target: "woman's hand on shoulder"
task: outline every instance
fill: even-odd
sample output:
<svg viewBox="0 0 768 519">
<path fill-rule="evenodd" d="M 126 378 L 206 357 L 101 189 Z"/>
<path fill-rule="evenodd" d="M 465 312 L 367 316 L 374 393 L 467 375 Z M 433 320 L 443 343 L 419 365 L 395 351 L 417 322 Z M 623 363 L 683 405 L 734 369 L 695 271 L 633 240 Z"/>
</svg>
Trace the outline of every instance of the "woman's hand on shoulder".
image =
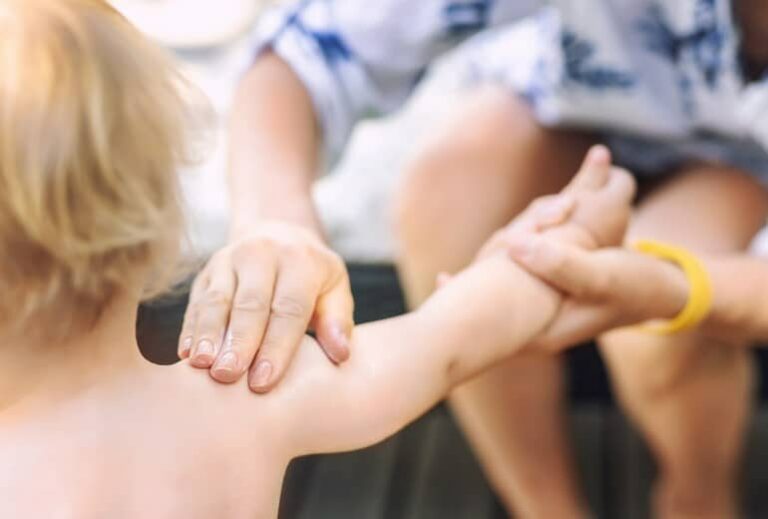
<svg viewBox="0 0 768 519">
<path fill-rule="evenodd" d="M 516 236 L 507 242 L 510 257 L 529 272 L 562 292 L 565 297 L 560 310 L 537 344 L 545 349 L 558 350 L 575 345 L 613 328 L 637 324 L 654 319 L 671 319 L 681 311 L 687 300 L 688 288 L 684 272 L 670 263 L 623 248 L 608 248 L 590 251 L 567 245 L 545 237 L 530 234 L 525 236 Z"/>
<path fill-rule="evenodd" d="M 257 393 L 271 390 L 282 378 L 309 329 L 314 330 L 321 346 L 330 360 L 335 363 L 344 362 L 349 356 L 350 335 L 353 327 L 353 302 L 348 275 L 343 260 L 323 243 L 314 233 L 299 226 L 280 222 L 262 223 L 248 234 L 239 237 L 214 255 L 195 280 L 179 341 L 179 356 L 195 367 L 209 370 L 213 378 L 224 383 L 236 382 L 248 371 L 248 386 Z"/>
</svg>

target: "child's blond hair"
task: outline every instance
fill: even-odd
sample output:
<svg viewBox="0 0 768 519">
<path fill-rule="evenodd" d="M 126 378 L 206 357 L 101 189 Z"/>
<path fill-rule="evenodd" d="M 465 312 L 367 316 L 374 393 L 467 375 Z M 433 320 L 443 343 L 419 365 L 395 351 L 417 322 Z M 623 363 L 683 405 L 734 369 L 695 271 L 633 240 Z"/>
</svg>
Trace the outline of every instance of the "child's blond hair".
<svg viewBox="0 0 768 519">
<path fill-rule="evenodd" d="M 0 327 L 33 328 L 32 321 L 44 317 L 45 326 L 93 323 L 103 308 L 119 293 L 136 290 L 150 276 L 152 292 L 162 288 L 176 263 L 183 220 L 176 169 L 185 157 L 186 108 L 179 90 L 180 80 L 167 56 L 147 40 L 106 2 L 99 0 L 0 0 L 0 251 Z"/>
</svg>

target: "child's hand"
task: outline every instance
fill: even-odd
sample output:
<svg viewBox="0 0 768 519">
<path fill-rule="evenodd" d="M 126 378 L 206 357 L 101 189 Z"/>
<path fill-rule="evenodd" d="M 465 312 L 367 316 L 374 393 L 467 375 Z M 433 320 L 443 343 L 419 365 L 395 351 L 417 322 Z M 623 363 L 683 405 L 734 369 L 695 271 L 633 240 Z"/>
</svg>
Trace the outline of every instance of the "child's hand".
<svg viewBox="0 0 768 519">
<path fill-rule="evenodd" d="M 594 147 L 588 155 L 581 169 L 569 186 L 560 194 L 539 199 L 505 228 L 496 233 L 486 244 L 478 255 L 478 261 L 497 254 L 513 252 L 513 259 L 527 258 L 528 262 L 520 265 L 562 291 L 566 298 L 561 309 L 536 347 L 559 348 L 569 346 L 576 336 L 579 340 L 591 337 L 595 330 L 602 331 L 611 327 L 644 319 L 649 309 L 644 306 L 646 301 L 627 300 L 615 301 L 599 296 L 595 285 L 594 298 L 578 298 L 582 293 L 572 293 L 567 289 L 575 286 L 581 274 L 578 270 L 568 273 L 561 286 L 546 276 L 559 274 L 557 259 L 553 257 L 548 265 L 537 254 L 544 254 L 554 247 L 564 257 L 566 251 L 588 255 L 588 250 L 606 246 L 618 245 L 623 238 L 631 212 L 630 202 L 634 194 L 634 185 L 628 173 L 612 166 L 609 152 L 603 147 Z M 445 284 L 449 278 L 442 274 L 438 280 L 438 286 Z M 645 258 L 638 257 L 639 266 L 649 268 Z M 606 253 L 604 259 L 622 263 Z M 596 276 L 590 279 L 596 284 L 603 281 Z M 643 288 L 651 291 L 655 285 L 649 284 Z M 614 255 L 625 252 L 614 250 Z"/>
<path fill-rule="evenodd" d="M 564 190 L 557 195 L 537 199 L 520 215 L 492 238 L 480 252 L 479 258 L 498 252 L 509 239 L 522 234 L 540 233 L 555 237 L 561 242 L 584 248 L 595 248 L 621 244 L 632 212 L 630 204 L 635 192 L 635 184 L 628 172 L 612 165 L 610 153 L 604 146 L 594 146 L 588 153 L 578 173 Z"/>
<path fill-rule="evenodd" d="M 507 252 L 510 241 L 519 236 L 524 236 L 545 231 L 562 225 L 568 221 L 576 205 L 576 198 L 569 193 L 563 193 L 541 197 L 535 200 L 517 217 L 509 224 L 495 233 L 483 246 L 476 256 L 477 261 L 499 253 Z"/>
</svg>

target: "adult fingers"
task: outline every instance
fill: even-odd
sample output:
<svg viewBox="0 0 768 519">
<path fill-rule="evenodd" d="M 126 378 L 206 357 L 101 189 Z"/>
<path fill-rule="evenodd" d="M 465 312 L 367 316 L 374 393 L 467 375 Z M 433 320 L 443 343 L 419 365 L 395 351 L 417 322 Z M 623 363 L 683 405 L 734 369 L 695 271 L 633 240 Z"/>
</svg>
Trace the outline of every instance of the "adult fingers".
<svg viewBox="0 0 768 519">
<path fill-rule="evenodd" d="M 291 257 L 285 255 L 279 267 L 276 284 L 270 310 L 269 318 L 264 337 L 255 360 L 250 369 L 249 376 L 249 386 L 253 391 L 262 393 L 271 390 L 284 374 L 293 356 L 302 342 L 313 314 L 321 284 L 318 280 L 317 268 L 305 257 L 295 255 Z"/>
<path fill-rule="evenodd" d="M 223 341 L 235 288 L 234 274 L 229 263 L 225 261 L 216 261 L 211 264 L 208 274 L 208 282 L 205 287 L 195 294 L 195 301 L 190 303 L 194 305 L 195 317 L 195 325 L 193 339 L 189 357 L 191 365 L 198 368 L 208 368 L 212 365 L 221 346 Z"/>
<path fill-rule="evenodd" d="M 354 327 L 354 301 L 347 273 L 343 266 L 337 278 L 327 291 L 320 296 L 315 309 L 314 326 L 318 341 L 329 359 L 336 363 L 341 363 L 347 360 L 350 355 L 351 334 Z"/>
<path fill-rule="evenodd" d="M 598 253 L 590 253 L 577 248 L 568 246 L 549 239 L 529 235 L 525 237 L 517 237 L 510 241 L 508 251 L 510 257 L 529 272 L 576 299 L 595 299 L 604 297 L 609 290 L 608 281 L 610 277 L 606 271 Z"/>
<path fill-rule="evenodd" d="M 220 382 L 231 383 L 240 379 L 252 363 L 262 343 L 269 320 L 277 274 L 277 261 L 271 253 L 251 257 L 236 269 L 237 288 L 232 303 L 224 343 L 211 370 L 211 376 Z"/>
<path fill-rule="evenodd" d="M 194 343 L 194 335 L 197 319 L 197 307 L 203 291 L 207 287 L 209 282 L 207 270 L 203 270 L 195 279 L 192 284 L 180 334 L 177 353 L 180 359 L 184 359 L 188 358 Z"/>
</svg>

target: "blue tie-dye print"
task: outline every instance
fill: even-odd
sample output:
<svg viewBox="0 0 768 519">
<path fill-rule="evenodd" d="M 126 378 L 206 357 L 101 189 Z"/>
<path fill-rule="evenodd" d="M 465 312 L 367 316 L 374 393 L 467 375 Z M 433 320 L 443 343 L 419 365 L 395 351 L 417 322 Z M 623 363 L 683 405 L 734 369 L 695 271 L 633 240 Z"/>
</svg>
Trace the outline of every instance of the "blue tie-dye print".
<svg viewBox="0 0 768 519">
<path fill-rule="evenodd" d="M 538 106 L 542 100 L 551 92 L 550 83 L 545 79 L 547 76 L 547 65 L 544 60 L 540 58 L 535 63 L 531 80 L 526 83 L 519 94 L 532 106 Z"/>
<path fill-rule="evenodd" d="M 316 43 L 326 62 L 332 65 L 345 61 L 351 60 L 353 56 L 352 51 L 339 34 L 332 31 L 324 31 L 312 30 L 305 26 L 300 17 L 301 11 L 299 10 L 287 20 L 286 26 L 294 28 L 306 36 L 312 39 Z"/>
<path fill-rule="evenodd" d="M 462 37 L 468 34 L 477 32 L 488 26 L 489 18 L 493 0 L 476 0 L 464 1 L 456 0 L 448 2 L 444 9 L 444 17 L 448 35 L 458 37 Z"/>
<path fill-rule="evenodd" d="M 694 61 L 698 66 L 710 88 L 714 88 L 723 69 L 722 51 L 726 38 L 726 32 L 721 28 L 716 15 L 716 8 L 714 0 L 698 0 L 695 11 L 696 28 L 692 39 L 691 46 Z"/>
<path fill-rule="evenodd" d="M 716 134 L 759 139 L 768 149 L 768 78 L 748 84 L 739 66 L 738 39 L 731 10 L 734 0 L 370 0 L 284 0 L 265 16 L 254 36 L 254 46 L 260 51 L 270 45 L 296 71 L 309 91 L 323 129 L 324 144 L 329 157 L 338 156 L 357 121 L 372 114 L 388 114 L 402 105 L 436 59 L 468 37 L 487 30 L 493 45 L 472 43 L 456 62 L 472 67 L 478 80 L 497 80 L 530 103 L 538 120 L 545 125 L 589 128 L 598 131 L 613 130 L 655 139 L 700 139 L 696 131 L 703 128 Z M 537 31 L 539 17 L 547 22 Z"/>
<path fill-rule="evenodd" d="M 675 35 L 664 19 L 663 13 L 659 5 L 653 5 L 648 8 L 645 16 L 637 22 L 637 29 L 643 37 L 646 48 L 652 52 L 674 63 L 679 61 L 682 48 L 682 39 Z"/>
<path fill-rule="evenodd" d="M 563 30 L 561 38 L 561 45 L 563 49 L 565 80 L 596 90 L 617 89 L 627 89 L 633 87 L 636 81 L 631 73 L 602 65 L 591 63 L 595 54 L 595 44 L 567 30 Z"/>
<path fill-rule="evenodd" d="M 696 109 L 692 94 L 694 80 L 689 74 L 689 68 L 682 65 L 689 63 L 698 71 L 708 88 L 713 89 L 717 87 L 718 81 L 724 70 L 723 50 L 728 34 L 717 21 L 715 0 L 698 0 L 695 7 L 693 28 L 688 34 L 676 34 L 667 23 L 662 10 L 657 4 L 648 8 L 645 15 L 637 24 L 637 29 L 640 33 L 647 49 L 667 60 L 673 65 L 678 75 L 678 83 L 681 95 L 681 101 L 685 112 L 691 114 Z"/>
</svg>

